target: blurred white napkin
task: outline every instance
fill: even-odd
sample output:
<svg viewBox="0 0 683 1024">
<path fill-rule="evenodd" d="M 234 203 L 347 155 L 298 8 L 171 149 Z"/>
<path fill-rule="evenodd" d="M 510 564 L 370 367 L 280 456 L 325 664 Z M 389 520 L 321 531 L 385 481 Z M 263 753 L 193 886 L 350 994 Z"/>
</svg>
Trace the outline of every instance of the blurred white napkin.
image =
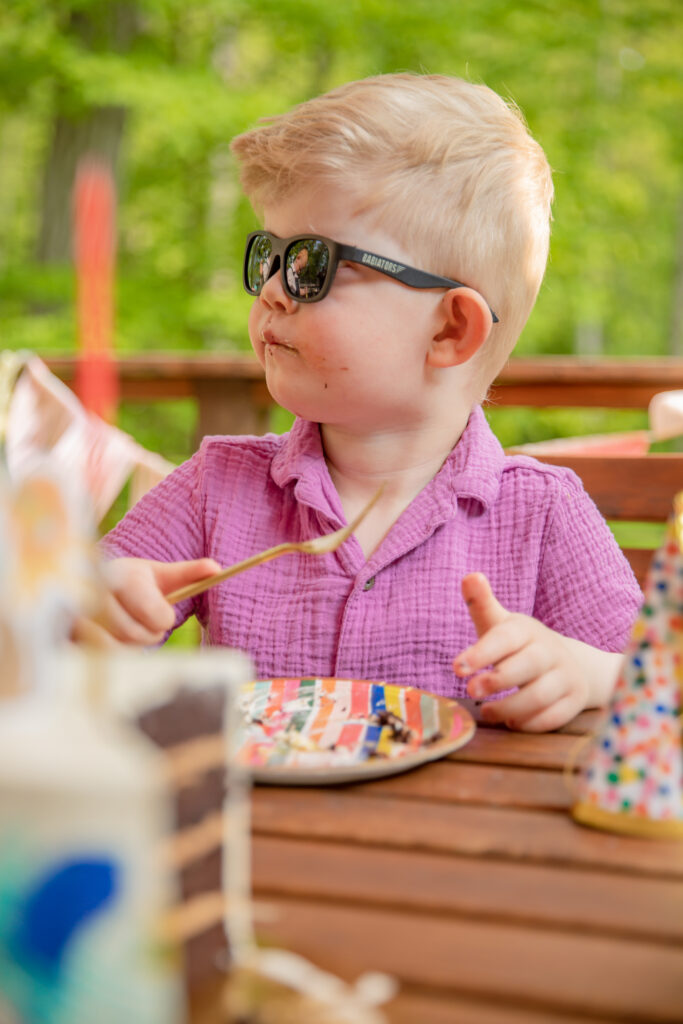
<svg viewBox="0 0 683 1024">
<path fill-rule="evenodd" d="M 683 390 L 674 390 L 659 393 L 653 396 L 649 404 L 648 411 L 651 436 L 654 441 L 666 440 L 683 434 Z"/>
</svg>

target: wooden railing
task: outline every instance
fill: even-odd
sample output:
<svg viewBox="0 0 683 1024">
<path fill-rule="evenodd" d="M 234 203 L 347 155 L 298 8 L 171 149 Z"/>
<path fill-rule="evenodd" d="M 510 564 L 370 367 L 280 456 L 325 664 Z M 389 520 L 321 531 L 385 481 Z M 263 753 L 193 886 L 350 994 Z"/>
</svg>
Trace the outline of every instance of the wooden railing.
<svg viewBox="0 0 683 1024">
<path fill-rule="evenodd" d="M 504 405 L 547 407 L 581 407 L 646 409 L 652 397 L 658 392 L 675 389 L 683 389 L 683 359 L 662 357 L 654 359 L 597 359 L 563 356 L 543 356 L 543 357 L 511 359 L 490 391 L 493 402 Z"/>
<path fill-rule="evenodd" d="M 117 363 L 121 399 L 144 402 L 185 398 L 194 398 L 198 405 L 198 437 L 213 434 L 264 433 L 268 428 L 270 412 L 274 404 L 266 388 L 263 370 L 254 357 L 243 354 L 216 355 L 212 354 L 178 355 L 174 353 L 156 353 L 118 358 Z M 76 359 L 72 356 L 57 356 L 45 360 L 52 371 L 68 384 L 72 384 L 75 376 Z"/>
<path fill-rule="evenodd" d="M 226 433 L 264 433 L 268 428 L 273 403 L 266 389 L 263 371 L 255 359 L 245 354 L 201 354 L 182 356 L 166 353 L 121 358 L 117 361 L 122 399 L 142 401 L 192 397 L 198 402 L 198 435 Z M 637 408 L 646 409 L 652 396 L 661 391 L 683 388 L 683 359 L 616 360 L 563 357 L 512 358 L 491 389 L 491 403 L 500 406 Z M 641 456 L 560 454 L 539 456 L 545 462 L 566 465 L 576 471 L 603 514 L 610 520 L 664 521 L 670 513 L 673 495 L 683 487 L 683 454 L 650 454 Z M 48 358 L 49 367 L 69 384 L 74 380 L 75 357 Z M 652 553 L 646 549 L 632 549 L 627 552 L 638 577 L 642 580 Z"/>
<path fill-rule="evenodd" d="M 213 433 L 262 433 L 266 428 L 273 403 L 266 388 L 262 369 L 254 357 L 246 354 L 197 354 L 153 353 L 119 358 L 117 362 L 122 399 L 142 401 L 192 397 L 198 401 L 200 436 Z M 683 359 L 615 360 L 552 356 L 512 359 L 502 372 L 490 392 L 493 404 L 509 406 L 565 407 L 646 408 L 653 395 L 660 391 L 683 388 Z M 75 360 L 73 356 L 50 357 L 45 361 L 56 374 L 68 383 L 74 380 Z"/>
</svg>

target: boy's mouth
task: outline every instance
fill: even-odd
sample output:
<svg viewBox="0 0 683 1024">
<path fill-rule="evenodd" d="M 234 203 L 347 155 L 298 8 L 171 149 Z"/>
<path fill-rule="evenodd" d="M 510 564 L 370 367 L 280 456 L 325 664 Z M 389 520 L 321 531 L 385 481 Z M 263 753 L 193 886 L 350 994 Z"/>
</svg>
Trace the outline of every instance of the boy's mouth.
<svg viewBox="0 0 683 1024">
<path fill-rule="evenodd" d="M 278 337 L 269 327 L 261 329 L 260 335 L 262 343 L 267 347 L 275 347 L 295 351 L 294 347 Z"/>
</svg>

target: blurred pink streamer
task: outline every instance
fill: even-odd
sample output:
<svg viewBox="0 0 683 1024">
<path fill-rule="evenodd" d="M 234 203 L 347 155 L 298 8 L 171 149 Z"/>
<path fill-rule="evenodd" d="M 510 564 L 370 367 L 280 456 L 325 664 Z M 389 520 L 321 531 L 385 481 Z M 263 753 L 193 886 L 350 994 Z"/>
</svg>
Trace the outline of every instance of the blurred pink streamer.
<svg viewBox="0 0 683 1024">
<path fill-rule="evenodd" d="M 74 191 L 74 218 L 75 260 L 77 283 L 78 339 L 80 357 L 76 374 L 75 389 L 84 407 L 111 423 L 115 420 L 118 398 L 118 381 L 113 352 L 113 284 L 115 253 L 114 226 L 115 188 L 110 170 L 104 165 L 90 158 L 79 164 Z"/>
</svg>

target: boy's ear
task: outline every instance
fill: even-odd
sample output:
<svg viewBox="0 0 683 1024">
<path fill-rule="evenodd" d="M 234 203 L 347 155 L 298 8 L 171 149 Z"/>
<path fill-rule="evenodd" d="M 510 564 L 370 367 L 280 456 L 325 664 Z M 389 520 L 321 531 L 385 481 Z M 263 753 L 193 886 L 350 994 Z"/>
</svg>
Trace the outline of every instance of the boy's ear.
<svg viewBox="0 0 683 1024">
<path fill-rule="evenodd" d="M 490 310 L 482 296 L 471 288 L 463 287 L 451 289 L 444 295 L 441 303 L 442 327 L 432 338 L 427 356 L 427 364 L 434 367 L 443 368 L 461 364 L 467 361 L 478 351 L 489 335 L 493 322 Z"/>
</svg>

